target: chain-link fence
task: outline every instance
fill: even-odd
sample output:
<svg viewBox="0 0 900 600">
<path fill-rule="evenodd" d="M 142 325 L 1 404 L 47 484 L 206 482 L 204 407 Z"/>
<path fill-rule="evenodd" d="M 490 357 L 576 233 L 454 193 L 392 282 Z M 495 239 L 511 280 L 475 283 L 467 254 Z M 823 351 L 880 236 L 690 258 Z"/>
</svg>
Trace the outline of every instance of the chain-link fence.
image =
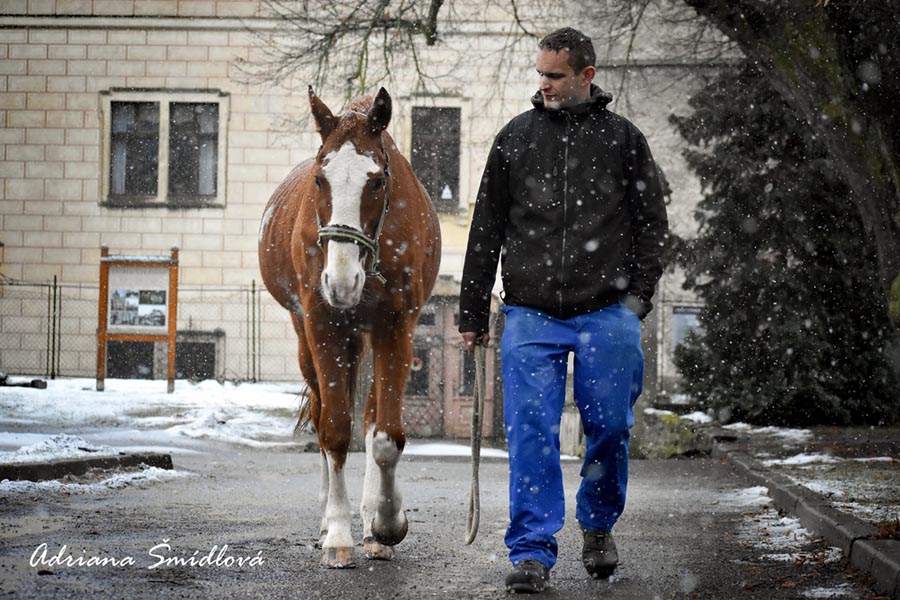
<svg viewBox="0 0 900 600">
<path fill-rule="evenodd" d="M 252 280 L 247 286 L 178 286 L 175 379 L 247 381 L 302 381 L 297 362 L 297 338 L 288 312 L 277 303 Z M 0 370 L 10 375 L 56 377 L 97 377 L 98 284 L 68 284 L 55 281 L 42 283 L 7 281 L 0 288 Z M 460 348 L 456 331 L 455 303 L 446 299 L 429 301 L 416 330 L 412 371 L 407 386 L 404 418 L 408 433 L 419 437 L 467 437 L 469 429 L 474 368 L 466 363 L 468 355 Z M 106 378 L 127 378 L 166 379 L 167 342 L 110 341 L 106 345 Z M 501 424 L 486 425 L 488 435 L 501 435 Z M 493 414 L 493 399 L 489 399 L 489 413 Z M 365 394 L 361 392 L 360 415 Z"/>
<path fill-rule="evenodd" d="M 190 379 L 226 379 L 236 381 L 288 381 L 298 379 L 298 369 L 292 357 L 296 357 L 296 338 L 287 313 L 252 281 L 250 285 L 214 287 L 180 286 L 177 307 L 176 377 Z M 91 377 L 97 374 L 98 285 L 66 284 L 55 281 L 45 283 L 7 282 L 0 290 L 0 372 L 24 375 Z M 109 377 L 152 378 L 164 373 L 166 344 L 161 342 L 109 342 L 107 372 Z"/>
</svg>

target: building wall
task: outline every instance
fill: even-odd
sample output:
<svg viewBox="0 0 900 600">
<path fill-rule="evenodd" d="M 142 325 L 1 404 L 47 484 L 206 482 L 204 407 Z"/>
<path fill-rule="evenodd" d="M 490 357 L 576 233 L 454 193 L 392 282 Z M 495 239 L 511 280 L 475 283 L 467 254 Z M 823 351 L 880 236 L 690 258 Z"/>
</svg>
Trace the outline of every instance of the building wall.
<svg viewBox="0 0 900 600">
<path fill-rule="evenodd" d="M 258 43 L 247 27 L 270 28 L 253 1 L 156 1 L 0 0 L 0 180 L 0 240 L 3 244 L 2 275 L 17 281 L 46 281 L 56 276 L 64 284 L 78 287 L 81 303 L 95 303 L 100 244 L 108 245 L 112 254 L 164 255 L 176 244 L 181 250 L 181 285 L 198 290 L 195 304 L 187 293 L 179 317 L 179 328 L 207 331 L 220 327 L 230 328 L 225 344 L 242 334 L 234 324 L 235 303 L 227 295 L 260 279 L 257 262 L 257 230 L 266 199 L 291 168 L 318 148 L 319 140 L 309 119 L 304 83 L 301 76 L 278 85 L 249 83 L 244 66 L 259 58 Z M 117 88 L 216 90 L 228 97 L 226 185 L 223 205 L 211 209 L 117 208 L 104 205 L 103 94 Z M 440 74 L 440 91 L 423 94 L 411 72 L 401 68 L 390 83 L 396 106 L 391 130 L 402 151 L 409 151 L 412 106 L 456 106 L 462 109 L 460 211 L 441 216 L 444 245 L 442 275 L 460 276 L 470 215 L 488 148 L 500 125 L 529 107 L 536 83 L 533 67 L 535 40 L 512 33 L 502 3 L 474 18 L 458 13 L 457 29 L 447 28 L 440 46 L 420 49 L 423 71 Z M 666 63 L 654 41 L 643 39 L 637 68 L 630 69 L 627 90 L 612 108 L 634 121 L 644 131 L 674 190 L 670 214 L 675 230 L 688 231 L 700 186 L 685 169 L 678 139 L 667 118 L 672 111 L 684 112 L 696 68 L 677 61 Z M 297 379 L 293 334 L 286 311 L 266 297 L 261 302 L 263 345 L 262 375 L 269 379 Z M 658 311 L 645 327 L 653 363 L 657 346 L 663 348 L 671 305 L 683 301 L 676 276 L 665 276 L 657 299 Z M 67 343 L 81 352 L 66 365 L 65 374 L 92 375 L 93 333 L 89 315 Z M 602 58 L 597 83 L 616 92 L 623 72 L 616 64 L 621 51 L 611 47 Z M 671 359 L 663 355 L 648 376 L 655 382 L 671 374 Z M 12 319 L 0 319 L 0 353 L 10 350 Z M 544 28 L 569 9 L 561 3 L 550 13 L 537 11 Z M 322 97 L 337 111 L 343 102 L 341 90 L 321 90 Z M 21 335 L 12 351 L 28 351 Z M 302 129 L 285 127 L 283 123 L 302 121 Z"/>
</svg>

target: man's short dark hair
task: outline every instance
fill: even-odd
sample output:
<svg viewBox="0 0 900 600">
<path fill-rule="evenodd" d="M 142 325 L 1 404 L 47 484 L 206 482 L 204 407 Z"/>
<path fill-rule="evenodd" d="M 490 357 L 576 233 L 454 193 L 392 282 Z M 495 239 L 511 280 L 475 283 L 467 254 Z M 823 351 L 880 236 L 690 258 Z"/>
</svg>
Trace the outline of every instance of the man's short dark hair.
<svg viewBox="0 0 900 600">
<path fill-rule="evenodd" d="M 579 73 L 589 66 L 594 66 L 596 61 L 596 54 L 591 39 L 580 31 L 570 27 L 565 27 L 552 32 L 543 38 L 538 44 L 539 49 L 557 52 L 564 50 L 569 51 L 569 64 L 575 72 Z"/>
</svg>

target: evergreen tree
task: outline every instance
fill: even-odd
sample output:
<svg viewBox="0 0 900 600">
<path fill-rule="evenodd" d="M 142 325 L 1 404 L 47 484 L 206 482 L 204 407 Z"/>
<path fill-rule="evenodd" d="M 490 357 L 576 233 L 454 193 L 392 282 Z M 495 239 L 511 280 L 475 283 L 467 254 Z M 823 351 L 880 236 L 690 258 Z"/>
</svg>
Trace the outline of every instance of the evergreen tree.
<svg viewBox="0 0 900 600">
<path fill-rule="evenodd" d="M 808 124 L 797 117 L 750 62 L 738 69 L 723 74 L 690 99 L 694 114 L 672 119 L 692 148 L 685 153 L 689 164 L 703 182 L 704 196 L 694 216 L 700 225 L 698 238 L 682 243 L 677 260 L 686 270 L 686 288 L 694 290 L 705 303 L 699 318 L 704 332 L 691 335 L 676 351 L 676 363 L 685 378 L 686 390 L 705 406 L 717 410 L 721 417 L 761 424 L 803 425 L 896 422 L 900 417 L 897 384 L 889 363 L 893 337 L 879 280 L 875 249 L 867 240 L 858 212 L 848 199 L 848 187 Z"/>
</svg>

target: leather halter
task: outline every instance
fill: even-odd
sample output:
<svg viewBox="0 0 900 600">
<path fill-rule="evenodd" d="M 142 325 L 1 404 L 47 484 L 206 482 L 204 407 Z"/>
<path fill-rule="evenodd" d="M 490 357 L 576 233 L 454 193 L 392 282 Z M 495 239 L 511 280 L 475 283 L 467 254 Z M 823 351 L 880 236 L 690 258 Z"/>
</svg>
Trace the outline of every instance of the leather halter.
<svg viewBox="0 0 900 600">
<path fill-rule="evenodd" d="M 386 284 L 386 278 L 379 272 L 379 260 L 380 250 L 379 241 L 383 226 L 389 207 L 390 159 L 382 136 L 381 139 L 381 148 L 385 158 L 384 173 L 384 201 L 382 211 L 376 226 L 374 235 L 371 239 L 361 230 L 351 226 L 340 224 L 323 226 L 317 210 L 316 214 L 318 230 L 317 244 L 324 253 L 324 241 L 333 240 L 340 243 L 353 243 L 369 253 L 369 264 L 366 270 L 366 276 L 374 277 L 382 283 Z"/>
</svg>

